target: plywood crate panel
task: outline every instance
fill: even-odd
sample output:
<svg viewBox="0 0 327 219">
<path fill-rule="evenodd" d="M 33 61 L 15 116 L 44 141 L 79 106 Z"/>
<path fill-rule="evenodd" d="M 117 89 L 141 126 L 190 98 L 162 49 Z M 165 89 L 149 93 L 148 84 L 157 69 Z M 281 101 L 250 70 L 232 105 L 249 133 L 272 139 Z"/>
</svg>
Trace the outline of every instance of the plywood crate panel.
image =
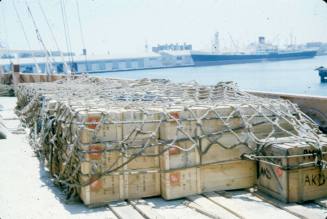
<svg viewBox="0 0 327 219">
<path fill-rule="evenodd" d="M 199 167 L 200 169 L 201 192 L 208 192 L 226 190 L 240 189 L 249 188 L 255 185 L 256 179 L 256 162 L 247 160 L 238 160 L 240 161 L 235 161 L 219 163 L 203 165 Z"/>
<path fill-rule="evenodd" d="M 123 191 L 122 192 L 123 188 L 121 185 L 121 177 L 119 176 L 104 176 L 89 185 L 80 187 L 80 194 L 79 194 L 81 199 L 85 205 L 99 205 L 113 201 L 119 200 L 123 199 L 122 195 Z M 80 182 L 84 183 L 88 182 L 92 177 L 83 176 L 85 177 L 80 177 Z"/>
<path fill-rule="evenodd" d="M 163 198 L 167 199 L 167 200 L 180 198 L 200 193 L 206 192 L 228 190 L 250 188 L 256 183 L 256 162 L 247 160 L 239 160 L 237 161 L 225 162 L 202 165 L 196 167 L 173 170 L 162 171 L 161 176 L 161 190 Z"/>
<path fill-rule="evenodd" d="M 160 137 L 158 137 L 162 140 L 166 140 L 183 139 L 190 137 L 194 137 L 196 134 L 196 119 L 193 114 L 181 107 L 177 107 L 173 108 L 173 107 L 165 110 L 165 115 L 163 118 L 165 121 L 161 124 L 160 129 Z"/>
<path fill-rule="evenodd" d="M 123 109 L 122 112 L 123 126 L 122 124 L 123 139 L 129 143 L 133 143 L 133 141 L 138 141 L 139 143 L 144 142 L 150 139 L 157 139 L 159 136 L 159 129 L 161 112 L 160 109 L 146 109 L 146 111 L 135 109 Z"/>
<path fill-rule="evenodd" d="M 200 161 L 198 149 L 198 144 L 197 142 L 193 142 L 189 140 L 182 140 L 175 142 L 175 144 L 170 146 L 169 145 L 161 146 L 160 150 L 163 152 L 160 157 L 160 166 L 162 170 L 171 170 L 175 169 L 191 167 L 197 165 L 199 165 Z"/>
<path fill-rule="evenodd" d="M 308 164 L 310 165 L 300 167 L 299 165 L 308 162 L 314 162 L 314 156 L 286 158 L 275 160 L 274 163 L 281 166 L 281 167 L 261 162 L 259 164 L 259 176 L 257 182 L 259 189 L 272 196 L 284 202 L 301 202 L 321 198 L 327 196 L 327 186 L 326 179 L 327 173 L 325 169 L 322 170 L 313 164 Z M 315 148 L 305 143 L 281 143 L 279 144 L 275 144 L 265 149 L 266 155 L 287 156 L 290 155 L 296 155 L 309 154 L 317 152 Z M 326 144 L 322 146 L 322 151 L 326 152 L 327 150 Z M 326 154 L 322 157 L 326 161 L 327 159 Z"/>
<path fill-rule="evenodd" d="M 122 109 L 103 110 L 99 109 L 89 110 L 82 109 L 84 110 L 74 109 L 77 111 L 76 116 L 75 123 L 72 128 L 75 135 L 77 135 L 79 142 L 83 144 L 92 143 L 104 142 L 109 141 L 121 141 L 123 136 L 122 133 L 122 123 L 123 119 L 122 114 Z"/>
<path fill-rule="evenodd" d="M 88 110 L 75 108 L 76 114 L 75 124 L 73 125 L 73 129 L 78 136 L 80 143 L 84 144 L 111 141 L 119 141 L 124 140 L 128 143 L 132 143 L 134 141 L 146 140 L 150 138 L 158 138 L 159 132 L 158 125 L 159 127 L 160 111 L 158 110 L 151 110 L 145 111 L 133 109 L 113 108 L 109 110 L 101 109 L 90 109 Z"/>
<path fill-rule="evenodd" d="M 148 148 L 143 149 L 139 147 L 131 147 L 127 150 L 126 154 L 127 156 L 131 156 L 136 153 L 137 154 L 141 154 L 130 161 L 132 162 L 127 163 L 125 168 L 130 170 L 139 169 L 160 168 L 159 157 L 159 146 L 153 145 L 151 146 L 146 147 Z M 129 157 L 123 157 L 124 161 L 128 160 Z"/>
<path fill-rule="evenodd" d="M 224 132 L 220 134 L 214 135 L 210 135 L 201 137 L 199 141 L 201 150 L 201 164 L 205 164 L 224 161 L 235 160 L 241 159 L 242 154 L 251 153 L 256 147 L 256 143 L 249 138 L 249 133 L 245 129 L 241 129 L 230 132 Z M 253 134 L 258 138 L 265 138 L 271 133 L 272 129 L 271 125 L 267 123 L 263 123 L 253 128 Z M 277 129 L 273 136 L 276 137 L 284 137 L 290 135 Z M 215 129 L 219 129 L 219 120 L 207 120 Z M 287 127 L 286 123 L 281 123 L 282 127 L 289 131 L 292 131 L 292 129 Z M 259 123 L 266 120 L 263 118 L 254 118 Z M 230 121 L 235 121 L 235 119 Z"/>
<path fill-rule="evenodd" d="M 166 199 L 174 199 L 183 197 L 194 194 L 200 192 L 199 175 L 199 169 L 193 166 L 199 165 L 199 155 L 197 146 L 194 145 L 194 142 L 187 140 L 178 141 L 160 156 L 161 178 L 161 195 Z M 177 146 L 188 151 L 184 151 L 176 147 Z M 168 147 L 165 146 L 160 149 L 164 150 Z"/>
<path fill-rule="evenodd" d="M 115 144 L 98 143 L 96 144 L 87 144 L 79 146 L 82 154 L 80 159 L 81 163 L 81 172 L 84 174 L 94 174 L 98 171 L 104 171 L 109 169 L 113 169 L 121 165 L 123 165 L 118 171 L 125 170 L 145 169 L 154 168 L 159 168 L 159 146 L 150 146 L 144 149 L 137 147 L 132 147 L 123 153 L 120 150 Z M 139 155 L 135 157 L 131 157 L 135 153 Z M 126 163 L 125 165 L 122 164 Z M 131 161 L 128 160 L 131 159 Z"/>
<path fill-rule="evenodd" d="M 118 174 L 117 172 L 112 175 L 103 176 L 89 185 L 83 186 L 80 189 L 80 197 L 85 204 L 95 206 L 104 204 L 113 201 L 136 198 L 142 198 L 146 197 L 157 196 L 161 194 L 160 185 L 160 174 L 158 169 L 149 170 L 147 172 L 143 171 L 126 172 Z M 86 183 L 95 176 L 81 176 L 79 180 L 83 183 Z"/>
<path fill-rule="evenodd" d="M 94 144 L 90 144 L 80 145 L 79 147 L 81 151 L 80 159 L 81 165 L 81 173 L 84 174 L 98 174 L 110 169 L 110 170 L 116 168 L 120 165 L 122 164 L 122 159 L 120 151 L 113 145 L 107 145 L 104 143 L 98 143 Z"/>
<path fill-rule="evenodd" d="M 150 169 L 144 173 L 132 174 L 128 175 L 124 175 L 124 199 L 142 198 L 145 197 L 159 196 L 161 194 L 160 181 L 160 171 L 157 169 Z"/>
<path fill-rule="evenodd" d="M 207 164 L 219 162 L 236 160 L 240 160 L 243 154 L 251 152 L 250 148 L 243 144 L 236 146 L 238 147 L 228 148 L 224 148 L 222 145 L 226 146 L 235 144 L 235 142 L 238 143 L 237 138 L 230 133 L 226 133 L 220 140 L 218 144 L 213 137 L 211 138 L 205 138 L 200 140 L 200 147 L 202 152 L 201 155 L 201 164 Z"/>
<path fill-rule="evenodd" d="M 133 147 L 127 151 L 124 157 L 122 153 L 115 145 L 109 143 L 105 144 L 97 144 L 81 145 L 80 147 L 85 152 L 83 157 L 81 159 L 81 170 L 80 177 L 82 183 L 84 183 L 109 169 L 116 170 L 108 173 L 89 185 L 81 187 L 80 198 L 88 205 L 97 205 L 116 200 L 147 197 L 160 195 L 160 180 L 159 157 L 145 156 L 148 154 L 158 154 L 158 146 L 153 146 L 145 149 L 144 154 L 141 154 L 130 162 L 127 164 L 128 156 L 140 150 L 140 148 Z M 121 168 L 117 169 L 118 166 L 122 166 Z"/>
<path fill-rule="evenodd" d="M 162 171 L 161 176 L 161 194 L 163 198 L 168 200 L 180 198 L 196 194 L 201 192 L 200 181 L 199 176 L 200 178 L 199 169 L 199 168 L 194 167 L 192 168 L 188 168 L 176 170 Z"/>
</svg>

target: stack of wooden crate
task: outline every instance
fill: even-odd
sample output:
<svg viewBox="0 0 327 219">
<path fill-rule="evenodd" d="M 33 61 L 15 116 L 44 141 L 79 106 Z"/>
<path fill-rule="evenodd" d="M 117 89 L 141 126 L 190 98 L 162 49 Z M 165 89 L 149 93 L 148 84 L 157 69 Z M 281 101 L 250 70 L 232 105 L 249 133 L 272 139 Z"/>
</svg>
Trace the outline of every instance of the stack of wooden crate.
<svg viewBox="0 0 327 219">
<path fill-rule="evenodd" d="M 109 110 L 94 109 L 90 110 L 75 108 L 75 121 L 72 126 L 69 125 L 63 129 L 73 130 L 72 136 L 77 136 L 77 141 L 85 155 L 81 160 L 81 184 L 88 183 L 91 179 L 91 184 L 80 187 L 80 198 L 88 205 L 103 203 L 116 200 L 162 195 L 166 199 L 174 199 L 198 193 L 213 191 L 246 188 L 252 187 L 256 181 L 256 162 L 242 159 L 242 155 L 252 151 L 255 144 L 247 139 L 248 132 L 245 128 L 242 119 L 237 115 L 229 117 L 231 113 L 235 111 L 235 107 L 227 105 L 214 108 L 210 106 L 193 106 L 187 109 L 182 106 L 164 107 L 150 107 L 145 112 L 139 109 L 113 108 Z M 251 120 L 255 135 L 263 137 L 268 135 L 273 129 L 265 117 L 256 116 Z M 247 106 L 241 106 L 242 117 L 250 117 L 254 115 L 254 110 Z M 136 152 L 142 152 L 137 157 L 125 165 L 123 164 Z M 97 175 L 109 169 L 114 170 L 104 174 L 101 178 L 94 180 Z M 281 123 L 283 127 L 288 128 L 286 123 Z M 122 148 L 121 141 L 125 144 L 126 148 Z M 273 118 L 274 114 L 269 114 L 268 118 Z"/>
<path fill-rule="evenodd" d="M 73 129 L 73 133 L 76 134 L 78 143 L 84 155 L 81 159 L 81 166 L 80 181 L 82 185 L 91 181 L 90 185 L 82 186 L 80 190 L 80 196 L 86 205 L 94 205 L 108 202 L 116 200 L 154 196 L 160 195 L 160 188 L 159 147 L 157 143 L 158 136 L 156 132 L 159 122 L 159 113 L 154 111 L 150 112 L 146 116 L 141 110 L 116 108 L 109 110 L 93 110 L 89 111 L 81 110 L 77 110 L 77 115 Z M 142 133 L 136 131 L 142 129 Z M 98 178 L 98 174 L 104 175 Z M 121 145 L 122 141 L 126 145 Z M 139 154 L 135 158 L 132 156 Z"/>
<path fill-rule="evenodd" d="M 213 113 L 218 111 L 221 117 L 226 119 L 227 113 L 232 110 L 232 107 L 227 106 L 210 111 L 210 106 L 203 106 L 201 107 L 193 107 L 187 110 L 181 109 L 167 109 L 171 116 L 160 128 L 160 140 L 174 144 L 163 145 L 163 148 L 170 148 L 160 156 L 161 171 L 161 182 L 162 196 L 166 199 L 172 199 L 203 192 L 210 191 L 230 189 L 247 188 L 253 186 L 256 178 L 256 173 L 255 162 L 241 159 L 242 154 L 251 151 L 246 145 L 241 144 L 234 148 L 223 148 L 223 145 L 227 147 L 235 142 L 242 143 L 227 130 L 223 131 L 226 127 L 221 119 Z M 236 128 L 241 126 L 240 118 L 234 118 L 227 122 Z M 229 143 L 223 142 L 215 142 L 215 138 L 224 141 Z"/>
<path fill-rule="evenodd" d="M 318 156 L 277 159 L 267 163 L 265 156 L 278 155 L 300 155 L 312 150 L 319 155 L 319 150 L 300 142 L 302 128 L 314 132 L 307 124 L 300 126 L 302 121 L 307 122 L 293 104 L 283 101 L 259 98 L 241 92 L 228 84 L 218 84 L 212 87 L 198 87 L 191 85 L 153 82 L 146 80 L 134 81 L 89 79 L 75 83 L 70 81 L 56 84 L 49 84 L 49 88 L 43 86 L 25 85 L 20 87 L 17 93 L 20 105 L 26 115 L 27 120 L 34 136 L 45 156 L 52 174 L 63 188 L 76 189 L 80 197 L 87 206 L 98 205 L 117 200 L 148 197 L 161 195 L 166 199 L 174 199 L 205 192 L 246 188 L 252 187 L 257 183 L 260 189 L 285 201 L 303 201 L 327 195 L 322 189 L 326 189 L 325 182 L 325 172 L 312 164 L 308 167 L 300 166 L 307 160 L 311 162 Z M 261 159 L 244 159 L 244 154 L 261 155 Z M 275 143 L 284 138 L 289 138 L 289 143 Z M 58 93 L 58 87 L 64 89 L 64 93 Z M 28 104 L 32 99 L 37 105 Z M 300 167 L 296 169 L 289 168 L 293 165 Z M 92 90 L 92 95 L 87 94 L 87 90 Z"/>
</svg>

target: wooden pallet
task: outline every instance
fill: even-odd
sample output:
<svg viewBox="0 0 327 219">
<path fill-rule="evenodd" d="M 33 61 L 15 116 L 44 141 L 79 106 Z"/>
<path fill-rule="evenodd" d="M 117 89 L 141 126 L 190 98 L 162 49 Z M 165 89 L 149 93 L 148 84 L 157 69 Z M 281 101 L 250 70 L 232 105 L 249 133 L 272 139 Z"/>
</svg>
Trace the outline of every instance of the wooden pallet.
<svg viewBox="0 0 327 219">
<path fill-rule="evenodd" d="M 327 217 L 327 209 L 326 207 L 327 199 L 319 200 L 302 204 L 285 204 L 276 199 L 270 197 L 253 190 L 236 190 L 234 191 L 211 192 L 200 195 L 194 195 L 181 199 L 168 201 L 161 198 L 149 198 L 110 203 L 108 206 L 117 218 L 145 218 L 149 219 L 180 218 L 229 218 L 234 219 L 238 218 L 253 219 L 269 218 L 290 219 L 295 218 L 322 219 Z"/>
</svg>

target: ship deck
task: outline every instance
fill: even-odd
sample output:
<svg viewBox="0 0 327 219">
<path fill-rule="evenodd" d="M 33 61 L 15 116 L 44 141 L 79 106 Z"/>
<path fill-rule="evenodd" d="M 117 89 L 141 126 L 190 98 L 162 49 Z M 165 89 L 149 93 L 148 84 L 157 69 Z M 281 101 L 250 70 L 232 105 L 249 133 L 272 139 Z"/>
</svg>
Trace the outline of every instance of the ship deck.
<svg viewBox="0 0 327 219">
<path fill-rule="evenodd" d="M 286 204 L 260 193 L 255 189 L 217 192 L 213 192 L 190 196 L 182 199 L 167 201 L 159 197 L 115 202 L 105 206 L 91 209 L 86 207 L 81 202 L 73 203 L 66 203 L 65 198 L 60 189 L 53 185 L 48 173 L 44 167 L 34 155 L 33 151 L 28 142 L 28 135 L 25 129 L 22 128 L 19 120 L 14 112 L 16 98 L 8 97 L 0 97 L 0 132 L 6 135 L 6 139 L 2 139 L 0 134 L 0 159 L 2 162 L 0 169 L 1 178 L 0 183 L 0 219 L 23 218 L 125 218 L 244 218 L 308 218 L 312 219 L 317 218 L 326 218 L 327 214 L 327 198 L 299 204 Z"/>
</svg>

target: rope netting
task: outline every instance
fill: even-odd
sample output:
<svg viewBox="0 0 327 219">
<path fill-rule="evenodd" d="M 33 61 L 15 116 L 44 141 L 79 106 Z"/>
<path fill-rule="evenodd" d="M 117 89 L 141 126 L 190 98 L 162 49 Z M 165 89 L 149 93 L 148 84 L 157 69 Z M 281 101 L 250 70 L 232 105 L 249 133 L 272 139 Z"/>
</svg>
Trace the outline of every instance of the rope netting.
<svg viewBox="0 0 327 219">
<path fill-rule="evenodd" d="M 62 186 L 70 196 L 75 195 L 79 187 L 88 185 L 105 175 L 120 174 L 126 170 L 126 166 L 139 156 L 157 157 L 169 150 L 177 149 L 185 153 L 196 150 L 200 157 L 205 154 L 213 147 L 217 145 L 225 149 L 231 149 L 242 146 L 247 148 L 246 158 L 274 163 L 273 160 L 281 157 L 267 156 L 262 151 L 269 145 L 285 142 L 305 143 L 315 148 L 313 154 L 316 158 L 315 164 L 323 165 L 322 156 L 322 146 L 326 143 L 319 130 L 317 125 L 294 104 L 287 100 L 273 99 L 258 97 L 242 91 L 232 82 L 220 82 L 213 86 L 203 86 L 195 82 L 185 83 L 173 83 L 169 81 L 156 79 L 129 80 L 102 78 L 89 78 L 85 77 L 74 80 L 65 80 L 49 83 L 19 84 L 16 90 L 18 113 L 30 130 L 31 144 L 39 156 L 47 161 L 50 171 L 56 182 Z M 189 147 L 181 146 L 180 141 L 190 141 Z M 108 162 L 107 157 L 115 153 L 120 154 Z M 80 175 L 90 176 L 85 180 L 81 180 Z M 85 163 L 89 164 L 88 169 L 83 172 Z M 159 146 L 161 150 L 151 150 Z M 201 162 L 189 166 L 202 165 Z"/>
<path fill-rule="evenodd" d="M 14 96 L 15 93 L 14 90 L 13 86 L 8 85 L 4 84 L 1 84 L 0 82 L 0 97 L 9 96 L 11 97 Z"/>
</svg>

